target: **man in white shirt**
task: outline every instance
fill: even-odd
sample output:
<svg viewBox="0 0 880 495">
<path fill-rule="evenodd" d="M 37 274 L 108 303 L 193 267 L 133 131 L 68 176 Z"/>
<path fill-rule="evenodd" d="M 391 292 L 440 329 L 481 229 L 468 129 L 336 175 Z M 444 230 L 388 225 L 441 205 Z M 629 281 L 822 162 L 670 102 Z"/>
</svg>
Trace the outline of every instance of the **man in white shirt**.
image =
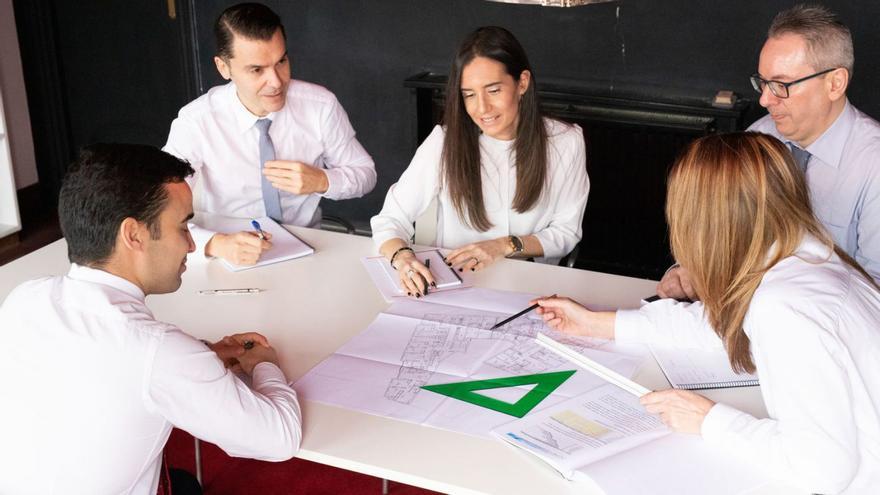
<svg viewBox="0 0 880 495">
<path fill-rule="evenodd" d="M 191 193 L 185 179 L 193 171 L 186 163 L 155 148 L 137 145 L 95 145 L 83 151 L 66 176 L 59 198 L 59 215 L 72 267 L 66 276 L 48 277 L 24 283 L 11 292 L 0 309 L 0 338 L 8 343 L 0 360 L 0 388 L 3 398 L 0 431 L 0 494 L 78 494 L 115 493 L 152 495 L 157 492 L 164 446 L 174 426 L 221 447 L 230 455 L 276 461 L 290 459 L 298 450 L 301 437 L 301 415 L 295 392 L 289 386 L 266 339 L 257 333 L 236 334 L 207 345 L 168 323 L 156 321 L 145 304 L 145 295 L 174 292 L 180 285 L 188 254 L 195 249 L 186 224 L 192 216 Z M 227 367 L 239 369 L 250 376 L 250 388 Z"/>
<path fill-rule="evenodd" d="M 860 264 L 874 280 L 880 282 L 880 149 L 880 123 L 853 107 L 846 98 L 846 91 L 852 74 L 854 61 L 851 33 L 832 13 L 823 7 L 799 5 L 778 14 L 771 25 L 759 59 L 758 73 L 751 77 L 754 88 L 761 93 L 760 103 L 769 113 L 750 126 L 749 130 L 769 134 L 789 145 L 795 159 L 805 173 L 814 212 L 837 244 Z M 686 273 L 681 268 L 673 268 L 666 273 L 658 287 L 658 294 L 665 297 L 698 299 Z"/>
<path fill-rule="evenodd" d="M 217 43 L 216 68 L 228 84 L 215 87 L 183 108 L 172 124 L 164 150 L 189 162 L 196 172 L 190 182 L 196 192 L 196 212 L 242 218 L 271 217 L 280 223 L 317 227 L 321 219 L 319 204 L 322 197 L 337 200 L 360 197 L 372 190 L 376 182 L 374 162 L 358 141 L 345 112 L 333 94 L 323 87 L 291 78 L 285 31 L 277 14 L 261 4 L 247 3 L 227 8 L 214 24 Z M 253 265 L 270 245 L 252 232 L 225 234 L 194 227 L 193 236 L 199 253 L 220 257 L 239 265 Z"/>
</svg>

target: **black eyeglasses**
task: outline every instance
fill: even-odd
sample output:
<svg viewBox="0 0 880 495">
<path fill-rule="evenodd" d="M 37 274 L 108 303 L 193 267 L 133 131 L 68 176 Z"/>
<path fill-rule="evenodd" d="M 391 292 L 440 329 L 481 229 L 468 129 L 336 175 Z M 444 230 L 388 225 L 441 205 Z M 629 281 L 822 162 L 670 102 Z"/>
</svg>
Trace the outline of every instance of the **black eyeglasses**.
<svg viewBox="0 0 880 495">
<path fill-rule="evenodd" d="M 764 88 L 768 85 L 772 94 L 777 97 L 784 99 L 789 97 L 789 88 L 794 85 L 825 74 L 838 69 L 839 68 L 831 68 L 790 82 L 784 82 L 772 80 L 765 80 L 757 73 L 750 76 L 750 80 L 753 87 L 758 93 L 763 94 Z"/>
</svg>

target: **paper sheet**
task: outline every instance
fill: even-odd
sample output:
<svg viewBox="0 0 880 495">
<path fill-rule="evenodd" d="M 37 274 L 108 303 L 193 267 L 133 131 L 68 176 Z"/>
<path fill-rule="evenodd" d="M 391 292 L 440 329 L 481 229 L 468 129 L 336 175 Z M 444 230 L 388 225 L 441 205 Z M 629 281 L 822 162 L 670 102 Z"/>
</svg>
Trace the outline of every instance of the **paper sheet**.
<svg viewBox="0 0 880 495">
<path fill-rule="evenodd" d="M 382 313 L 362 332 L 293 385 L 302 398 L 487 438 L 491 429 L 510 420 L 510 416 L 420 389 L 424 385 L 515 376 L 573 369 L 570 363 L 537 345 L 533 338 L 540 332 L 551 332 L 559 338 L 572 339 L 552 332 L 540 321 L 527 318 L 518 319 L 516 324 L 492 331 L 487 329 L 508 315 L 489 311 L 402 300 L 392 305 L 386 313 Z M 630 377 L 636 370 L 642 358 L 604 352 L 607 342 L 575 339 L 577 350 Z M 537 406 L 535 411 L 601 385 L 602 380 L 580 370 Z M 493 392 L 507 395 L 514 401 L 526 388 Z"/>
<path fill-rule="evenodd" d="M 276 263 L 309 255 L 314 253 L 314 249 L 305 243 L 271 219 L 267 217 L 257 219 L 263 231 L 268 232 L 272 235 L 272 247 L 261 255 L 260 259 L 255 265 L 247 266 L 235 265 L 222 258 L 221 261 L 228 270 L 235 271 L 240 271 Z M 205 228 L 222 233 L 231 233 L 245 231 L 253 231 L 250 219 L 240 219 L 225 217 L 205 216 L 200 218 L 200 222 Z"/>
<path fill-rule="evenodd" d="M 613 385 L 605 384 L 589 392 L 493 430 L 493 434 L 536 455 L 552 465 L 567 478 L 573 479 L 576 469 L 667 434 L 668 430 L 656 416 L 646 413 L 636 397 Z"/>
</svg>

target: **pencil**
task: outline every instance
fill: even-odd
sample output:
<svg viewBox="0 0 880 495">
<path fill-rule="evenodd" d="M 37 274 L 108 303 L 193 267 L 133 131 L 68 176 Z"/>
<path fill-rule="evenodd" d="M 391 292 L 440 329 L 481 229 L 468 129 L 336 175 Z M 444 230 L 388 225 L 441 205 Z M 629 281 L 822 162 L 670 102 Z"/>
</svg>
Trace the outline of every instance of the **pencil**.
<svg viewBox="0 0 880 495">
<path fill-rule="evenodd" d="M 492 330 L 504 325 L 513 320 L 530 312 L 539 307 L 537 303 L 515 314 L 496 324 L 489 329 Z M 556 297 L 556 294 L 555 294 L 549 297 Z"/>
<path fill-rule="evenodd" d="M 504 325 L 509 322 L 535 309 L 540 305 L 535 304 L 505 319 L 491 327 L 490 330 L 493 330 L 499 327 Z"/>
</svg>

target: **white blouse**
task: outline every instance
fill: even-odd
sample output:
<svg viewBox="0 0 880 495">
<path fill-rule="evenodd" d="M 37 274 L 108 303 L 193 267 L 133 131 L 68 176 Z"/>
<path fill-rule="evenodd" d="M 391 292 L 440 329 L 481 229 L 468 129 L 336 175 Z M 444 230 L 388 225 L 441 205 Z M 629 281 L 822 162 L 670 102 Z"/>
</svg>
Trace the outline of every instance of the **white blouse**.
<svg viewBox="0 0 880 495">
<path fill-rule="evenodd" d="M 751 302 L 742 327 L 751 341 L 751 349 L 769 419 L 759 419 L 724 404 L 716 404 L 703 421 L 701 437 L 766 468 L 768 472 L 812 493 L 875 494 L 880 486 L 880 293 L 853 269 L 814 238 L 806 237 L 793 257 L 785 258 L 766 273 Z M 701 303 L 686 304 L 667 299 L 645 305 L 639 310 L 617 312 L 615 338 L 622 342 L 670 342 L 683 347 L 717 347 L 722 344 L 708 323 Z"/>
<path fill-rule="evenodd" d="M 409 166 L 388 192 L 382 211 L 371 219 L 373 238 L 377 248 L 390 239 L 397 238 L 408 240 L 414 235 L 413 221 L 437 198 L 437 234 L 433 245 L 454 249 L 470 243 L 494 239 L 509 235 L 525 236 L 534 234 L 541 243 L 545 256 L 538 261 L 554 262 L 571 251 L 582 237 L 582 221 L 589 190 L 589 181 L 586 170 L 585 145 L 581 128 L 550 119 L 544 119 L 548 135 L 548 164 L 545 188 L 538 202 L 526 213 L 517 213 L 511 205 L 516 192 L 516 176 L 514 142 L 498 140 L 483 134 L 479 137 L 483 197 L 488 219 L 494 226 L 484 233 L 467 226 L 458 215 L 442 182 L 441 171 L 441 155 L 445 134 L 442 126 L 437 126 L 418 149 Z"/>
</svg>

